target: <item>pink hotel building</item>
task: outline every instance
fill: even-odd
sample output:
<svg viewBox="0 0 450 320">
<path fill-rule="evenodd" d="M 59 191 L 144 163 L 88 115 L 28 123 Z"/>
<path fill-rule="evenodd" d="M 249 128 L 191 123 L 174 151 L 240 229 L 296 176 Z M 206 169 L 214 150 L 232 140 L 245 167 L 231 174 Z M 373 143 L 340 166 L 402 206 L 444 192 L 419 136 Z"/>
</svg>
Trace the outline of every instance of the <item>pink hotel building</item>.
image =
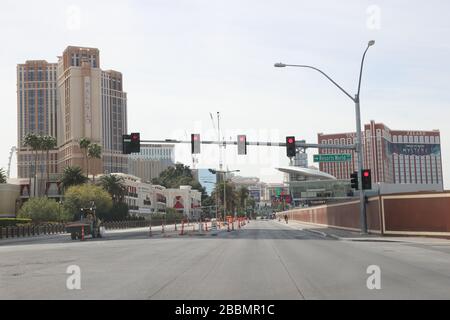
<svg viewBox="0 0 450 320">
<path fill-rule="evenodd" d="M 440 130 L 425 131 L 409 130 L 392 130 L 383 124 L 371 121 L 370 125 L 366 123 L 363 137 L 364 149 L 364 168 L 372 170 L 372 183 L 407 184 L 443 185 Z M 357 157 L 355 151 L 328 149 L 321 149 L 319 154 L 329 154 L 348 153 L 352 154 L 352 161 L 346 162 L 320 163 L 320 170 L 334 176 L 338 179 L 349 179 L 352 172 L 356 171 L 357 165 Z M 322 134 L 318 133 L 318 144 L 356 144 L 356 133 Z"/>
</svg>

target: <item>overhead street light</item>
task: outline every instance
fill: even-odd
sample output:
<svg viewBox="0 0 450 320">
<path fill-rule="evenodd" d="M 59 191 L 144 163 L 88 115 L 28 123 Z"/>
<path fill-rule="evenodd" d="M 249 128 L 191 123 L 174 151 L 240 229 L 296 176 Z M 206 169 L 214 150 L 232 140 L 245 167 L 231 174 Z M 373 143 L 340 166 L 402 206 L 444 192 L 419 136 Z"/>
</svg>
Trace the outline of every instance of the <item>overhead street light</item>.
<svg viewBox="0 0 450 320">
<path fill-rule="evenodd" d="M 354 97 L 345 90 L 323 71 L 315 67 L 307 65 L 297 65 L 281 63 L 281 62 L 275 64 L 274 66 L 278 68 L 287 67 L 298 67 L 312 69 L 320 73 L 324 76 L 344 93 L 348 97 L 355 103 L 356 125 L 357 145 L 356 147 L 358 167 L 358 180 L 362 182 L 363 158 L 362 138 L 361 129 L 360 100 L 360 94 L 362 75 L 365 58 L 367 52 L 369 48 L 375 44 L 374 40 L 369 41 L 365 50 L 362 58 L 357 92 Z M 367 220 L 365 212 L 365 199 L 364 190 L 360 190 L 360 209 L 361 231 L 365 235 L 367 232 Z"/>
<path fill-rule="evenodd" d="M 276 63 L 274 66 L 279 68 L 286 67 L 286 65 L 282 63 Z"/>
</svg>

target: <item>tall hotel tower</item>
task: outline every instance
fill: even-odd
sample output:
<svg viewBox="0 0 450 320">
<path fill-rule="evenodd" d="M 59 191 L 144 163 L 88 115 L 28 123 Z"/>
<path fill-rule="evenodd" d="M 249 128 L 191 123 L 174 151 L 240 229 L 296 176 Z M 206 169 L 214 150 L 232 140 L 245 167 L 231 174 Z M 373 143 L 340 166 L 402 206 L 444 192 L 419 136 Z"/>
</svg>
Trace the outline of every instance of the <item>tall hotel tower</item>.
<svg viewBox="0 0 450 320">
<path fill-rule="evenodd" d="M 18 151 L 18 176 L 21 178 L 31 178 L 34 174 L 34 162 L 32 152 L 29 148 L 24 146 L 24 139 L 27 134 L 32 133 L 40 135 L 46 135 L 57 137 L 57 109 L 58 104 L 57 91 L 57 64 L 41 60 L 26 61 L 26 63 L 17 65 L 17 81 L 18 139 L 17 143 Z M 57 173 L 57 150 L 50 151 L 50 160 L 49 173 Z M 46 164 L 45 157 L 39 157 L 38 164 L 36 171 L 38 175 L 46 171 Z"/>
<path fill-rule="evenodd" d="M 33 173 L 33 157 L 30 150 L 23 145 L 23 138 L 29 133 L 53 136 L 57 138 L 58 150 L 51 151 L 51 160 L 50 173 L 60 173 L 68 166 L 79 166 L 86 171 L 83 151 L 79 148 L 79 143 L 82 138 L 87 138 L 102 146 L 102 159 L 90 160 L 89 168 L 90 174 L 111 173 L 128 173 L 128 167 L 127 156 L 122 154 L 122 135 L 127 133 L 127 96 L 123 89 L 122 73 L 115 71 L 104 71 L 100 69 L 100 59 L 99 50 L 94 48 L 68 47 L 60 58 L 57 64 L 40 61 L 28 61 L 17 66 L 18 132 L 18 178 L 29 178 Z M 38 174 L 44 170 L 45 162 L 41 160 L 37 169 Z"/>
</svg>

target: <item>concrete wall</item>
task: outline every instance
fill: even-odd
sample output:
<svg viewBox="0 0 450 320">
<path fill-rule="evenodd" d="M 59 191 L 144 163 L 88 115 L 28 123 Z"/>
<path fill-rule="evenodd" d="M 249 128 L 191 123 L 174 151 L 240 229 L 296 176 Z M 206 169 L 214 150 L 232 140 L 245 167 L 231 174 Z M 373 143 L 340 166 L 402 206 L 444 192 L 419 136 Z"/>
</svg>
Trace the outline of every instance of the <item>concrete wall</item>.
<svg viewBox="0 0 450 320">
<path fill-rule="evenodd" d="M 389 235 L 441 236 L 450 237 L 450 192 L 431 193 L 413 193 L 389 195 L 369 198 L 366 212 L 368 224 L 368 228 L 371 233 L 377 233 Z M 312 224 L 336 228 L 356 231 L 360 231 L 359 203 L 357 201 L 328 205 L 303 209 L 293 210 L 281 213 L 281 215 L 288 214 L 290 219 Z"/>
<path fill-rule="evenodd" d="M 9 214 L 13 215 L 15 214 L 16 206 L 16 201 L 18 198 L 20 194 L 20 187 L 19 185 L 7 184 L 0 184 L 0 214 Z"/>
<path fill-rule="evenodd" d="M 383 195 L 403 193 L 424 192 L 443 192 L 444 190 L 442 184 L 395 184 L 382 183 L 378 184 L 374 184 L 371 191 L 366 191 L 366 194 L 371 196 L 374 195 L 374 196 L 379 194 Z"/>
</svg>

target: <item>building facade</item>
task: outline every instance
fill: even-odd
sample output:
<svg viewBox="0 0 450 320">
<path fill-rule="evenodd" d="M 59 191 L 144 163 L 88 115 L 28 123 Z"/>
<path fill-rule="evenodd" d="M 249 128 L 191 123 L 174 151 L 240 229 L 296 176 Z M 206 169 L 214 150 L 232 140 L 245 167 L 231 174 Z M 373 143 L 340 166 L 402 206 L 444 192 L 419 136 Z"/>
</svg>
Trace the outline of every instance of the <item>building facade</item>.
<svg viewBox="0 0 450 320">
<path fill-rule="evenodd" d="M 124 201 L 129 206 L 129 214 L 132 216 L 148 217 L 152 214 L 159 213 L 165 213 L 167 208 L 166 199 L 166 188 L 162 186 L 149 184 L 149 183 L 142 182 L 140 178 L 132 175 L 120 173 L 113 173 L 113 175 L 121 178 L 126 190 Z"/>
<path fill-rule="evenodd" d="M 439 130 L 428 131 L 408 130 L 392 130 L 383 124 L 372 121 L 366 125 L 363 135 L 364 153 L 364 168 L 372 170 L 372 183 L 431 185 L 443 187 L 443 181 L 440 134 Z M 352 154 L 352 160 L 348 162 L 338 162 L 320 163 L 320 170 L 332 175 L 338 179 L 349 179 L 351 173 L 357 170 L 357 157 L 355 151 L 328 149 L 320 149 L 319 154 L 331 154 L 348 153 Z M 318 144 L 337 144 L 350 145 L 356 143 L 356 133 L 325 134 L 319 133 L 318 138 Z"/>
<path fill-rule="evenodd" d="M 54 176 L 62 172 L 66 166 L 80 166 L 85 171 L 84 153 L 79 149 L 79 141 L 85 137 L 102 146 L 102 159 L 90 160 L 90 174 L 96 174 L 118 172 L 128 173 L 128 157 L 122 154 L 122 135 L 127 133 L 127 96 L 123 89 L 123 78 L 120 72 L 110 70 L 104 71 L 100 69 L 100 54 L 97 48 L 74 47 L 70 46 L 65 49 L 57 64 L 41 60 L 28 61 L 17 66 L 17 91 L 18 137 L 17 147 L 18 151 L 18 178 L 31 178 L 35 172 L 33 157 L 31 150 L 23 145 L 23 139 L 29 133 L 52 136 L 57 139 L 58 149 L 50 151 L 50 163 L 49 172 Z M 46 159 L 39 157 L 36 171 L 38 175 L 46 170 Z"/>
<path fill-rule="evenodd" d="M 122 75 L 115 71 L 101 71 L 100 66 L 100 57 L 99 50 L 94 48 L 74 47 L 68 47 L 59 59 L 57 73 L 58 77 L 57 84 L 59 93 L 58 144 L 59 148 L 58 163 L 58 168 L 60 172 L 67 166 L 78 166 L 85 169 L 84 154 L 79 146 L 79 141 L 83 138 L 88 138 L 92 143 L 96 143 L 102 146 L 102 159 L 96 159 L 89 162 L 89 173 L 96 174 L 118 172 L 128 172 L 127 156 L 122 154 L 122 135 L 127 132 L 127 115 L 126 94 L 123 90 L 123 84 Z"/>
<path fill-rule="evenodd" d="M 140 148 L 141 152 L 138 154 L 130 154 L 128 161 L 128 172 L 131 174 L 140 178 L 145 182 L 150 182 L 154 178 L 159 177 L 160 173 L 167 169 L 169 167 L 174 165 L 175 159 L 174 155 L 175 149 L 174 145 L 166 144 L 141 144 Z"/>
<path fill-rule="evenodd" d="M 35 169 L 37 174 L 42 174 L 47 171 L 46 160 L 46 155 L 38 157 L 37 167 L 34 168 L 34 156 L 29 148 L 24 146 L 24 139 L 26 135 L 31 133 L 39 135 L 45 135 L 57 138 L 58 97 L 57 90 L 57 64 L 52 63 L 42 60 L 33 60 L 17 65 L 17 121 L 18 139 L 17 143 L 18 175 L 19 178 L 30 178 L 34 176 Z M 57 149 L 50 151 L 49 173 L 53 174 L 57 172 Z"/>
<path fill-rule="evenodd" d="M 191 186 L 180 186 L 180 189 L 166 189 L 165 193 L 167 200 L 167 207 L 175 209 L 177 212 L 182 213 L 189 218 L 199 218 L 202 212 L 201 207 L 201 192 L 197 190 L 193 190 Z"/>
</svg>

